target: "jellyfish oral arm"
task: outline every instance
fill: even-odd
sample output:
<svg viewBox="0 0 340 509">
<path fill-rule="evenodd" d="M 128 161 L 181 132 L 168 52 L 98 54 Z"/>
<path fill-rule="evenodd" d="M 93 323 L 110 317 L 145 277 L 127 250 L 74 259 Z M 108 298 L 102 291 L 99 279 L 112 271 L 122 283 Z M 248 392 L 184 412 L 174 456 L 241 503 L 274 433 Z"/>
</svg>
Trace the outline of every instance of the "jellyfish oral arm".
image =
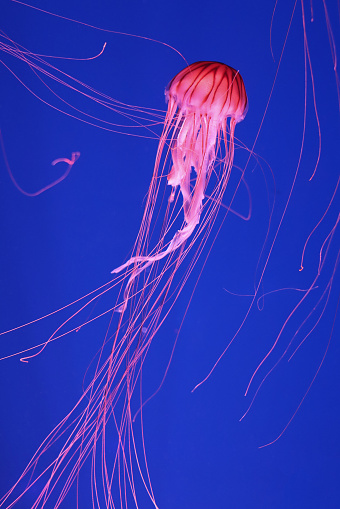
<svg viewBox="0 0 340 509">
<path fill-rule="evenodd" d="M 171 154 L 172 158 L 172 167 L 168 177 L 168 184 L 174 189 L 179 186 L 183 199 L 183 208 L 185 225 L 175 233 L 167 248 L 153 255 L 132 257 L 124 264 L 114 269 L 111 273 L 118 273 L 134 263 L 147 262 L 130 277 L 133 279 L 150 265 L 162 259 L 180 247 L 192 234 L 195 228 L 199 224 L 209 169 L 215 160 L 215 147 L 217 135 L 217 128 L 211 120 L 193 113 L 184 117 L 180 114 L 177 120 L 177 125 L 181 125 L 177 138 L 173 143 Z M 196 181 L 193 191 L 190 190 L 190 175 L 193 168 L 196 173 Z"/>
<path fill-rule="evenodd" d="M 179 120 L 182 124 L 177 138 L 172 149 L 172 159 L 173 165 L 168 177 L 168 184 L 174 187 L 179 186 L 182 194 L 183 200 L 184 217 L 186 225 L 182 231 L 185 237 L 184 230 L 190 231 L 190 236 L 195 226 L 199 223 L 208 171 L 215 158 L 215 147 L 217 136 L 217 128 L 212 121 L 205 116 L 198 115 L 194 112 L 183 117 L 180 115 Z M 193 192 L 190 189 L 190 176 L 192 167 L 196 173 L 196 180 Z"/>
</svg>

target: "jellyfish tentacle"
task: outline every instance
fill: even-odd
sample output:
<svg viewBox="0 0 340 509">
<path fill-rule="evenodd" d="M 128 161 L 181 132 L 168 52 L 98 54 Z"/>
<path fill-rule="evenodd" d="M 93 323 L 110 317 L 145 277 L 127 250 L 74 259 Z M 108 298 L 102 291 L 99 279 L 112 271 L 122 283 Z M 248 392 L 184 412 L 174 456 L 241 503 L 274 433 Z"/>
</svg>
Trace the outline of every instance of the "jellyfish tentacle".
<svg viewBox="0 0 340 509">
<path fill-rule="evenodd" d="M 185 226 L 176 232 L 166 249 L 153 255 L 137 256 L 132 257 L 125 263 L 113 270 L 112 273 L 118 273 L 130 266 L 132 264 L 138 264 L 146 262 L 143 266 L 135 269 L 129 280 L 128 285 L 144 270 L 153 263 L 162 259 L 180 247 L 191 235 L 199 222 L 204 196 L 204 192 L 206 184 L 206 176 L 208 171 L 214 160 L 216 133 L 216 129 L 213 129 L 213 133 L 209 133 L 209 127 L 205 126 L 206 136 L 209 140 L 210 145 L 208 149 L 203 151 L 196 148 L 202 137 L 201 131 L 204 125 L 203 123 L 189 135 L 186 133 L 184 140 L 177 140 L 172 151 L 172 157 L 173 165 L 170 173 L 168 177 L 168 184 L 174 187 L 179 186 L 182 194 Z M 191 167 L 195 168 L 197 175 L 193 193 L 190 192 L 190 177 Z M 192 151 L 197 159 L 193 161 Z"/>
</svg>

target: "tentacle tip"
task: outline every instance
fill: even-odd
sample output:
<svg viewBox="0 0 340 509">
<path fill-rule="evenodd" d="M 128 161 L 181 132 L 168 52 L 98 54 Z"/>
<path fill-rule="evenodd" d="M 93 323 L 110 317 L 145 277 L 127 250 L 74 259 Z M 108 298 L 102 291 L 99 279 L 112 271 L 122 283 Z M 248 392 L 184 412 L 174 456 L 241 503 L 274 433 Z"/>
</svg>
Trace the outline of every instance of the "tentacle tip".
<svg viewBox="0 0 340 509">
<path fill-rule="evenodd" d="M 276 439 L 271 442 L 258 446 L 258 449 L 261 449 L 267 447 L 271 445 L 277 441 L 277 439 Z"/>
<path fill-rule="evenodd" d="M 305 268 L 301 265 L 301 267 L 299 269 L 300 272 Z"/>
</svg>

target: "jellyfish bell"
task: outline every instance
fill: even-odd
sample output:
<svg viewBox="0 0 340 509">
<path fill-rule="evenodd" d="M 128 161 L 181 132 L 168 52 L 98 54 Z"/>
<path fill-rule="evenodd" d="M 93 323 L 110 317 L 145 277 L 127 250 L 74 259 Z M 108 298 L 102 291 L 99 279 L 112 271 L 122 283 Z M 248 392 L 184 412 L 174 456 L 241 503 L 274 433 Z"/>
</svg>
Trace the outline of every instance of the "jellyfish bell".
<svg viewBox="0 0 340 509">
<path fill-rule="evenodd" d="M 226 64 L 218 62 L 201 61 L 191 64 L 178 73 L 170 82 L 166 89 L 165 93 L 167 101 L 176 103 L 177 107 L 184 111 L 190 111 L 194 113 L 204 114 L 213 119 L 224 119 L 228 117 L 234 118 L 236 123 L 242 121 L 247 113 L 248 105 L 247 97 L 243 80 L 239 72 Z"/>
</svg>

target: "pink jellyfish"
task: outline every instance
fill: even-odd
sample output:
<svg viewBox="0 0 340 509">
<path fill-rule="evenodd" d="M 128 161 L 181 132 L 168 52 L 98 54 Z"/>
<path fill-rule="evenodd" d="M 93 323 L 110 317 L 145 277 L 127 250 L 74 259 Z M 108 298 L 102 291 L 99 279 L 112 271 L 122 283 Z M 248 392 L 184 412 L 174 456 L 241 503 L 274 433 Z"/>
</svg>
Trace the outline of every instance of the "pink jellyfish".
<svg viewBox="0 0 340 509">
<path fill-rule="evenodd" d="M 124 264 L 112 272 L 116 274 L 133 263 L 143 267 L 133 271 L 129 283 L 146 267 L 165 257 L 180 247 L 193 233 L 200 220 L 205 191 L 216 160 L 216 156 L 222 142 L 225 148 L 222 173 L 219 180 L 214 199 L 219 204 L 228 181 L 233 162 L 235 125 L 244 119 L 247 111 L 247 97 L 242 77 L 238 71 L 222 63 L 202 61 L 188 66 L 175 76 L 168 86 L 165 93 L 168 104 L 168 109 L 163 130 L 157 152 L 154 173 L 137 245 L 141 245 L 145 231 L 144 222 L 150 225 L 153 208 L 154 189 L 157 185 L 163 152 L 167 158 L 171 151 L 172 168 L 167 177 L 168 183 L 173 188 L 169 200 L 174 201 L 176 188 L 180 189 L 183 200 L 184 224 L 175 234 L 165 249 L 159 250 L 155 254 L 143 255 L 139 251 Z M 196 174 L 194 186 L 191 180 L 192 169 Z M 230 117 L 229 132 L 227 136 L 227 121 Z"/>
<path fill-rule="evenodd" d="M 33 509 L 52 507 L 58 509 L 74 484 L 76 491 L 76 507 L 86 492 L 91 499 L 93 507 L 127 507 L 131 504 L 137 508 L 141 490 L 146 493 L 153 506 L 157 507 L 147 463 L 143 430 L 142 367 L 152 340 L 177 299 L 205 244 L 220 206 L 233 166 L 235 125 L 245 117 L 247 109 L 247 96 L 240 72 L 224 64 L 216 62 L 197 62 L 185 68 L 173 78 L 166 90 L 168 109 L 156 156 L 155 165 L 140 229 L 131 258 L 112 272 L 117 275 L 108 285 L 88 297 L 87 302 L 57 329 L 49 341 L 62 332 L 62 328 L 80 316 L 80 312 L 119 283 L 123 293 L 119 292 L 103 346 L 97 357 L 93 378 L 72 410 L 52 431 L 43 442 L 16 483 L 0 502 L 0 506 L 9 508 L 25 501 Z M 164 204 L 165 212 L 161 215 L 164 192 L 159 191 L 163 182 L 172 187 Z M 181 264 L 196 242 L 197 246 L 184 270 L 180 270 Z M 92 479 L 86 482 L 84 469 Z M 160 206 L 158 213 L 154 213 L 157 202 Z M 83 320 L 77 328 L 85 325 Z"/>
</svg>

